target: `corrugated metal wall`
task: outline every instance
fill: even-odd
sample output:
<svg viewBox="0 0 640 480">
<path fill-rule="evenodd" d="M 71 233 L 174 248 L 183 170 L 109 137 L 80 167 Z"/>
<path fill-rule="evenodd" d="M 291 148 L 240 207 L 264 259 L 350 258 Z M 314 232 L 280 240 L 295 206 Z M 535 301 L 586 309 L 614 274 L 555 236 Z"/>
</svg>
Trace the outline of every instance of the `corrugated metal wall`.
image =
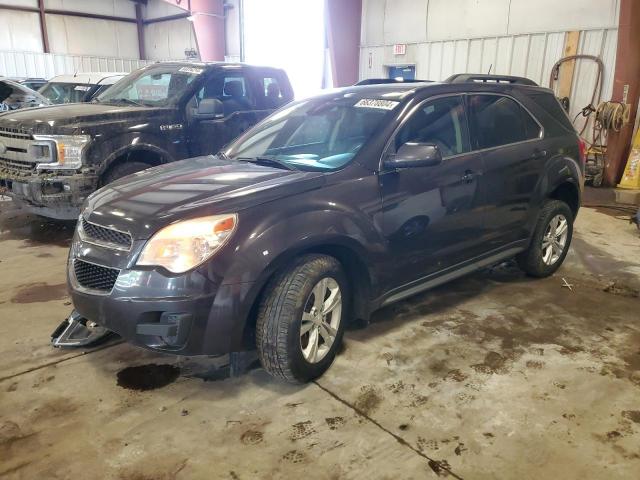
<svg viewBox="0 0 640 480">
<path fill-rule="evenodd" d="M 394 65 L 416 65 L 416 77 L 437 81 L 442 80 L 455 73 L 469 72 L 474 73 L 487 73 L 491 67 L 491 73 L 525 76 L 544 86 L 548 86 L 551 69 L 554 63 L 562 57 L 566 32 L 554 32 L 440 41 L 407 44 L 407 53 L 402 56 L 393 56 L 393 45 L 385 45 L 362 47 L 360 58 L 360 78 L 387 77 L 387 67 Z M 602 100 L 609 99 L 612 91 L 617 41 L 617 28 L 580 31 L 578 53 L 600 56 L 605 64 Z M 594 62 L 579 61 L 576 66 L 571 98 L 572 103 L 570 113 L 572 118 L 585 106 L 589 104 L 596 79 L 597 68 Z M 582 125 L 579 119 L 575 124 L 579 129 Z"/>
<path fill-rule="evenodd" d="M 0 75 L 11 77 L 40 77 L 48 79 L 54 76 L 64 74 L 72 74 L 78 72 L 130 72 L 150 62 L 134 59 L 127 59 L 103 57 L 39 53 L 35 52 L 6 52 L 0 51 Z"/>
</svg>

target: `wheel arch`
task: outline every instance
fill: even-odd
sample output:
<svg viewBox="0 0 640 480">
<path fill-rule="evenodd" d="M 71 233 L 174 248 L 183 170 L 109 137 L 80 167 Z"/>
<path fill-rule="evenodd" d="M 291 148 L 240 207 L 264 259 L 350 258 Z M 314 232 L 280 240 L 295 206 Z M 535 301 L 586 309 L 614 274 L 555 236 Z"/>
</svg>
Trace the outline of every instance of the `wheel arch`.
<svg viewBox="0 0 640 480">
<path fill-rule="evenodd" d="M 101 177 L 116 166 L 129 161 L 138 161 L 149 164 L 150 167 L 157 166 L 171 161 L 171 159 L 165 151 L 153 145 L 143 144 L 142 145 L 128 146 L 121 148 L 112 153 L 105 161 L 97 173 Z"/>
<path fill-rule="evenodd" d="M 329 241 L 325 241 L 303 246 L 285 251 L 272 260 L 255 283 L 249 298 L 250 307 L 234 333 L 232 343 L 232 351 L 240 347 L 247 349 L 255 347 L 254 333 L 256 324 L 258 307 L 268 283 L 276 274 L 289 266 L 295 259 L 307 254 L 320 254 L 334 257 L 340 262 L 350 283 L 351 291 L 351 310 L 349 314 L 350 320 L 368 320 L 370 313 L 370 300 L 372 296 L 372 275 L 366 264 L 361 248 L 344 239 L 334 239 Z"/>
<path fill-rule="evenodd" d="M 579 189 L 572 180 L 568 179 L 560 183 L 549 192 L 547 196 L 548 198 L 562 201 L 569 206 L 575 219 L 576 216 L 580 207 L 580 193 Z"/>
</svg>

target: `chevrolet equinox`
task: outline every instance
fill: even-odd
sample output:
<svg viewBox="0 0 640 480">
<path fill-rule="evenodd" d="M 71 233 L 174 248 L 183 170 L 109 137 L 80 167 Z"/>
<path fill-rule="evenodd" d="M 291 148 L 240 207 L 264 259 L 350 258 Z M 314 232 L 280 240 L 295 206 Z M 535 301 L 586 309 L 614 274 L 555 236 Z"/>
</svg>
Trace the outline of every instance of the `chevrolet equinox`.
<svg viewBox="0 0 640 480">
<path fill-rule="evenodd" d="M 268 373 L 293 382 L 306 382 L 324 373 L 335 358 L 347 321 L 367 318 L 374 310 L 473 271 L 513 257 L 528 276 L 545 277 L 557 271 L 566 256 L 580 203 L 584 162 L 584 146 L 552 92 L 524 78 L 464 74 L 439 83 L 385 84 L 349 87 L 288 104 L 240 136 L 217 155 L 192 158 L 138 172 L 103 187 L 88 198 L 79 219 L 68 261 L 68 284 L 77 313 L 138 346 L 180 355 L 218 355 L 254 349 Z"/>
</svg>

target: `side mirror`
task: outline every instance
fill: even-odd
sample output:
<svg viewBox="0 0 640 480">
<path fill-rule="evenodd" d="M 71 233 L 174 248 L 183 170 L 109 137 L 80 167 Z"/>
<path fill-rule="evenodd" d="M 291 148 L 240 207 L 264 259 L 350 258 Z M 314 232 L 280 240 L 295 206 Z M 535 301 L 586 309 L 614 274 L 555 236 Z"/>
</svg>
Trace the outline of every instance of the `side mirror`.
<svg viewBox="0 0 640 480">
<path fill-rule="evenodd" d="M 224 118 L 224 109 L 223 104 L 220 100 L 216 99 L 209 98 L 205 98 L 200 101 L 197 109 L 194 116 L 198 119 L 207 119 Z"/>
<path fill-rule="evenodd" d="M 440 150 L 435 144 L 423 143 L 407 142 L 399 148 L 396 154 L 390 156 L 384 160 L 383 164 L 385 168 L 391 170 L 403 168 L 413 168 L 435 166 L 442 162 L 442 156 Z"/>
</svg>

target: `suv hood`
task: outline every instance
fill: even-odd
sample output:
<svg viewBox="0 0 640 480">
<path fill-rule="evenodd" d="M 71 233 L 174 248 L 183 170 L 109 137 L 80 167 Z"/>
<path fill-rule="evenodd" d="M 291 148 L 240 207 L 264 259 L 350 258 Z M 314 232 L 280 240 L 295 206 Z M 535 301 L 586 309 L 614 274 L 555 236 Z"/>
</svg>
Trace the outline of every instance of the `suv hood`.
<svg viewBox="0 0 640 480">
<path fill-rule="evenodd" d="M 122 124 L 122 129 L 131 126 L 131 122 L 139 119 L 141 123 L 147 123 L 156 117 L 165 115 L 171 109 L 133 106 L 120 106 L 96 103 L 78 103 L 76 104 L 55 105 L 34 109 L 25 109 L 5 114 L 0 117 L 0 127 L 6 127 L 24 130 L 34 134 L 92 134 L 94 128 L 104 130 L 104 125 L 110 125 L 114 133 L 118 128 L 118 124 Z"/>
<path fill-rule="evenodd" d="M 149 169 L 126 177 L 102 188 L 88 198 L 83 214 L 86 219 L 100 225 L 130 232 L 135 239 L 147 239 L 161 228 L 173 222 L 201 216 L 236 212 L 276 199 L 317 188 L 324 184 L 325 176 L 320 172 L 310 172 L 292 171 L 243 162 L 225 161 L 213 156 L 207 156 L 188 159 Z"/>
</svg>

